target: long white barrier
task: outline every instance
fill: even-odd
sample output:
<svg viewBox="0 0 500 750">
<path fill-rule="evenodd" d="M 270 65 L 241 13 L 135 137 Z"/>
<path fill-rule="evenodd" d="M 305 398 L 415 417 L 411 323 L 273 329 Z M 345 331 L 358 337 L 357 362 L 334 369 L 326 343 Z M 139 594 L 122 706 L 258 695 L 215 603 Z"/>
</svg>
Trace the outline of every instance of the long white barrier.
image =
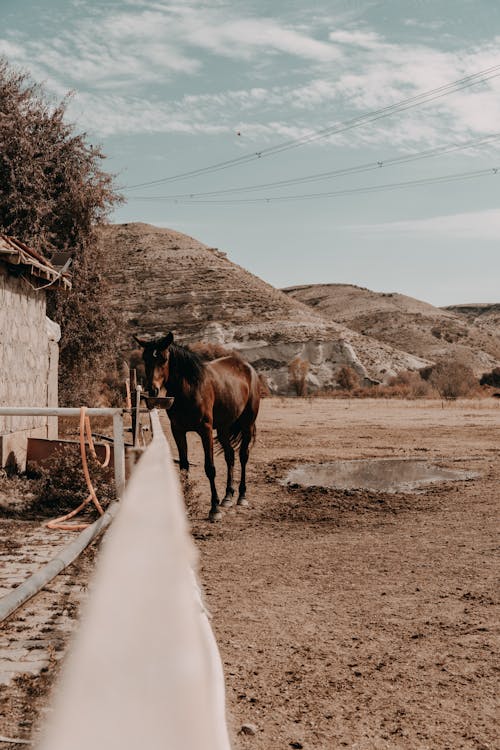
<svg viewBox="0 0 500 750">
<path fill-rule="evenodd" d="M 188 530 L 181 492 L 167 441 L 160 430 L 155 428 L 153 441 L 141 458 L 127 486 L 119 512 L 104 542 L 86 609 L 83 613 L 79 631 L 69 652 L 55 696 L 54 712 L 39 746 L 40 750 L 87 750 L 92 747 L 113 750 L 230 750 L 225 711 L 224 677 L 219 653 L 201 598 L 195 575 L 196 551 Z M 158 428 L 158 415 L 152 414 Z"/>
</svg>

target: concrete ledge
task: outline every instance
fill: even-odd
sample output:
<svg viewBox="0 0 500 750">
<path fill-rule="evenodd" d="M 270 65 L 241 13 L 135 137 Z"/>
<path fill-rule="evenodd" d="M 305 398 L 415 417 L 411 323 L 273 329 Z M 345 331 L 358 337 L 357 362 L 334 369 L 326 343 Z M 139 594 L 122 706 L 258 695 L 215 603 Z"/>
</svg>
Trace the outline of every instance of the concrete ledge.
<svg viewBox="0 0 500 750">
<path fill-rule="evenodd" d="M 47 438 L 48 427 L 44 426 L 25 430 L 21 430 L 4 435 L 0 435 L 0 468 L 8 467 L 16 463 L 21 472 L 26 469 L 27 447 L 29 438 Z"/>
</svg>

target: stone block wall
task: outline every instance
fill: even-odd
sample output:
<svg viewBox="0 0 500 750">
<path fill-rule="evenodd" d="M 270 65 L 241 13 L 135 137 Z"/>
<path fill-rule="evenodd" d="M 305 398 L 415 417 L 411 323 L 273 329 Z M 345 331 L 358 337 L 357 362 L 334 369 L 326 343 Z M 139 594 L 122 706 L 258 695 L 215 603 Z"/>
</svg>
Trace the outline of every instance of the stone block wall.
<svg viewBox="0 0 500 750">
<path fill-rule="evenodd" d="M 46 293 L 42 290 L 36 291 L 24 280 L 9 274 L 8 267 L 0 263 L 0 406 L 38 406 L 57 405 L 57 377 L 59 326 L 46 318 Z M 27 436 L 53 437 L 57 427 L 54 422 L 42 417 L 0 417 L 0 465 L 4 466 L 12 451 L 20 467 L 24 465 Z"/>
</svg>

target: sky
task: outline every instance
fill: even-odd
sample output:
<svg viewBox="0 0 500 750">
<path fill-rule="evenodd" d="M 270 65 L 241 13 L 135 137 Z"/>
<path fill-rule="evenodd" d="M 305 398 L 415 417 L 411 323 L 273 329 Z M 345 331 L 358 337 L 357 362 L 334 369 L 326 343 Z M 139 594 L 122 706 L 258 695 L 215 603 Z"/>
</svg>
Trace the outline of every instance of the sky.
<svg viewBox="0 0 500 750">
<path fill-rule="evenodd" d="M 103 166 L 114 174 L 126 201 L 111 217 L 116 222 L 142 221 L 179 230 L 227 253 L 229 258 L 277 287 L 311 283 L 349 283 L 379 291 L 404 293 L 437 305 L 500 301 L 500 3 L 496 0 L 291 0 L 245 0 L 0 0 L 0 55 L 30 73 L 56 102 L 72 91 L 67 116 L 91 143 L 100 144 L 107 158 Z"/>
</svg>

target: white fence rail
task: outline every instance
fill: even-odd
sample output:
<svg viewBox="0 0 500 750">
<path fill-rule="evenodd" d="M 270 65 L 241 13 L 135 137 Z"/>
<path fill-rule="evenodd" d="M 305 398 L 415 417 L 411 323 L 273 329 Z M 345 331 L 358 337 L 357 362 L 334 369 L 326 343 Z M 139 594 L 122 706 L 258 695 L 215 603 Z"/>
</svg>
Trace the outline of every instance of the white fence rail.
<svg viewBox="0 0 500 750">
<path fill-rule="evenodd" d="M 54 712 L 39 750 L 87 750 L 92 747 L 113 750 L 230 750 L 226 722 L 223 672 L 218 650 L 202 601 L 194 572 L 197 555 L 188 530 L 180 487 L 168 444 L 161 430 L 157 413 L 153 412 L 153 440 L 135 468 L 120 504 L 120 510 L 104 543 L 88 602 L 80 627 L 67 659 L 56 695 Z"/>
</svg>

